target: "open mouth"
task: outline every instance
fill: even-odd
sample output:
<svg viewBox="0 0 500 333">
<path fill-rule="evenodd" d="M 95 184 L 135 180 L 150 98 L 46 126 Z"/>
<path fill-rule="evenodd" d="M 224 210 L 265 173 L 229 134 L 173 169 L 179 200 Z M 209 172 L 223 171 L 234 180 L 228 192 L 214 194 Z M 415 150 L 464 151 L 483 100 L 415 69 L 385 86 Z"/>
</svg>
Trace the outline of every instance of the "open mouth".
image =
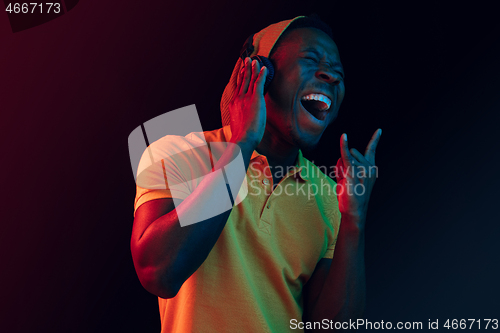
<svg viewBox="0 0 500 333">
<path fill-rule="evenodd" d="M 323 94 L 309 94 L 301 97 L 301 102 L 303 106 L 311 115 L 317 119 L 322 121 L 326 119 L 328 113 L 331 105 L 331 100 Z"/>
</svg>

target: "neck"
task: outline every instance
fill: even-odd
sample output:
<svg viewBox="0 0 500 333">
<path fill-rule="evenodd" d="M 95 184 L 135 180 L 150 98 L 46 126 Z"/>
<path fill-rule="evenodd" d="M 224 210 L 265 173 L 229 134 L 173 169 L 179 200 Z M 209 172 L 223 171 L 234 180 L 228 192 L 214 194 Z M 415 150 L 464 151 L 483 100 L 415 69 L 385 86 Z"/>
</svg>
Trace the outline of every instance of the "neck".
<svg viewBox="0 0 500 333">
<path fill-rule="evenodd" d="M 263 138 L 256 149 L 259 154 L 265 155 L 272 170 L 276 170 L 276 167 L 286 168 L 295 165 L 299 149 L 297 146 L 291 144 L 283 139 L 282 134 L 267 126 Z"/>
</svg>

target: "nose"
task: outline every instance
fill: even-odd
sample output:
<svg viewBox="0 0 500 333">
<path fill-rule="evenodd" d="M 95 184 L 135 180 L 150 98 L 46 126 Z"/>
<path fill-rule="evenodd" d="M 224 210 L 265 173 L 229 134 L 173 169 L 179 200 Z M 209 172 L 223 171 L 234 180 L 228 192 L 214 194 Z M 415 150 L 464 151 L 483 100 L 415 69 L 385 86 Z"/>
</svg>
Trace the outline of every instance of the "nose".
<svg viewBox="0 0 500 333">
<path fill-rule="evenodd" d="M 316 73 L 316 77 L 321 80 L 328 83 L 335 85 L 338 85 L 340 82 L 340 75 L 337 73 L 331 70 L 330 68 L 322 67 L 321 69 L 320 67 Z"/>
</svg>

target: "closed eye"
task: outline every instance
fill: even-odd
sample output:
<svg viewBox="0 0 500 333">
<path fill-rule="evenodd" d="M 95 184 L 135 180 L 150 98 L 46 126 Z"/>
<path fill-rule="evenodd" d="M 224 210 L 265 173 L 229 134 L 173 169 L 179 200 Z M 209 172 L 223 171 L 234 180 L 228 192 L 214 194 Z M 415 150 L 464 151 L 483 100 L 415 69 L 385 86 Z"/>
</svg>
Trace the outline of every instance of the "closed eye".
<svg viewBox="0 0 500 333">
<path fill-rule="evenodd" d="M 311 57 L 304 57 L 304 59 L 313 60 L 311 61 L 317 62 L 319 61 L 315 58 Z"/>
</svg>

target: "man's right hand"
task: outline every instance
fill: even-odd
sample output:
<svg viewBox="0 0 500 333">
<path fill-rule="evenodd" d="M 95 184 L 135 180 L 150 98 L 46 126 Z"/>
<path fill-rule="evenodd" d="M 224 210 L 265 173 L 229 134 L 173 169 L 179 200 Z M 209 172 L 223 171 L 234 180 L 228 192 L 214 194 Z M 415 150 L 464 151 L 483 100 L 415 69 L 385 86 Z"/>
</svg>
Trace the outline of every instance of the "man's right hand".
<svg viewBox="0 0 500 333">
<path fill-rule="evenodd" d="M 264 65 L 261 69 L 260 64 L 256 59 L 252 61 L 248 56 L 244 61 L 237 79 L 237 84 L 233 98 L 229 105 L 229 110 L 231 119 L 230 123 L 232 135 L 231 142 L 245 145 L 253 151 L 261 141 L 264 134 L 266 122 L 266 106 L 264 96 L 264 85 L 268 69 Z"/>
</svg>

